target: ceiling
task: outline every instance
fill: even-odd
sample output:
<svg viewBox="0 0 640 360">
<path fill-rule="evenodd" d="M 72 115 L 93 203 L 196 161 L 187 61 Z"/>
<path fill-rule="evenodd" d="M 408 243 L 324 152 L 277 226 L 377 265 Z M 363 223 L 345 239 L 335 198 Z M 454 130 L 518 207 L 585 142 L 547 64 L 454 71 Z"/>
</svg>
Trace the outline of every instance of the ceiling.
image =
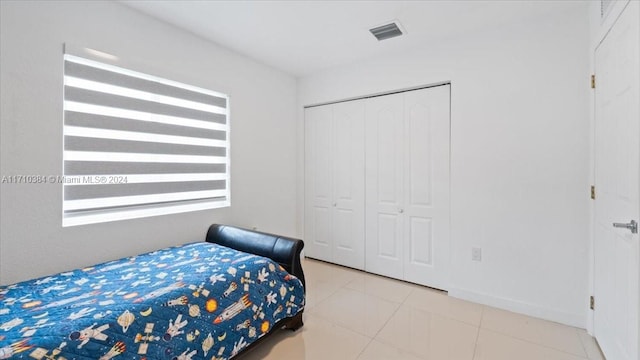
<svg viewBox="0 0 640 360">
<path fill-rule="evenodd" d="M 457 1 L 263 1 L 120 0 L 126 5 L 261 62 L 296 76 L 309 75 L 328 68 L 390 53 L 402 52 L 489 28 L 522 21 L 536 17 L 541 19 L 555 12 L 574 11 L 586 5 L 586 1 L 484 1 L 477 0 Z M 406 32 L 405 36 L 379 42 L 369 33 L 368 29 L 395 19 L 400 21 Z"/>
</svg>

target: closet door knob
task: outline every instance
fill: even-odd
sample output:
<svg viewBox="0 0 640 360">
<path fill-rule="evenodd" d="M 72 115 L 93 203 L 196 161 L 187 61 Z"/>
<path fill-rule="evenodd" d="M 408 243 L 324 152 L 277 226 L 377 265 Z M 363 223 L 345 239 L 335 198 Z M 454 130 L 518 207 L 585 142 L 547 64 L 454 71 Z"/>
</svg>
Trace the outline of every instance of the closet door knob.
<svg viewBox="0 0 640 360">
<path fill-rule="evenodd" d="M 404 211 L 403 209 L 399 209 L 398 211 L 401 215 Z"/>
</svg>

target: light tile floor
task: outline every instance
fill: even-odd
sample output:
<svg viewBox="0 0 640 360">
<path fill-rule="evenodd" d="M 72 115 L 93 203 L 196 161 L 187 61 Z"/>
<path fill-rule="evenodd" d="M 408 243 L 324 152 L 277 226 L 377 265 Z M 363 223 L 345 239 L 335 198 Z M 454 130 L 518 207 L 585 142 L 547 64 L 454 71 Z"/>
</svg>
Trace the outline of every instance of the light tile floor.
<svg viewBox="0 0 640 360">
<path fill-rule="evenodd" d="M 594 339 L 583 330 L 449 297 L 443 292 L 306 258 L 303 263 L 307 284 L 307 304 L 304 317 L 305 326 L 296 332 L 280 331 L 240 359 L 244 360 L 316 360 L 497 360 L 604 360 Z"/>
</svg>

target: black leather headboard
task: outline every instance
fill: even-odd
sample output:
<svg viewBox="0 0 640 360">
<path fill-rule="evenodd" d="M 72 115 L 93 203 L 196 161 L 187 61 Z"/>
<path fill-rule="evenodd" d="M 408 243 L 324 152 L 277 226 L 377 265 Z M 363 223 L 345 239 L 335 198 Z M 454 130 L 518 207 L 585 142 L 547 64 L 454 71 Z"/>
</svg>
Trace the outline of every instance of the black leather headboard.
<svg viewBox="0 0 640 360">
<path fill-rule="evenodd" d="M 304 242 L 299 239 L 292 238 L 225 225 L 214 224 L 209 227 L 205 241 L 218 244 L 241 251 L 267 257 L 283 266 L 289 273 L 294 275 L 300 279 L 306 287 L 303 269 L 301 265 L 300 256 L 302 250 L 304 246 Z"/>
</svg>

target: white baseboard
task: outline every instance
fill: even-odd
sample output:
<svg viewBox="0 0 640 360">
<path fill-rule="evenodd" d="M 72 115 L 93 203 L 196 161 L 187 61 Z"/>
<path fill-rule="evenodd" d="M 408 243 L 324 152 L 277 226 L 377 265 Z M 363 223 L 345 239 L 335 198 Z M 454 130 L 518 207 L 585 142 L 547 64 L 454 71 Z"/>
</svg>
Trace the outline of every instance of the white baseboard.
<svg viewBox="0 0 640 360">
<path fill-rule="evenodd" d="M 466 290 L 457 288 L 450 288 L 448 292 L 449 296 L 502 309 L 518 313 L 575 327 L 585 329 L 587 325 L 587 316 L 586 309 L 584 313 L 571 313 L 550 309 L 519 301 Z"/>
</svg>

